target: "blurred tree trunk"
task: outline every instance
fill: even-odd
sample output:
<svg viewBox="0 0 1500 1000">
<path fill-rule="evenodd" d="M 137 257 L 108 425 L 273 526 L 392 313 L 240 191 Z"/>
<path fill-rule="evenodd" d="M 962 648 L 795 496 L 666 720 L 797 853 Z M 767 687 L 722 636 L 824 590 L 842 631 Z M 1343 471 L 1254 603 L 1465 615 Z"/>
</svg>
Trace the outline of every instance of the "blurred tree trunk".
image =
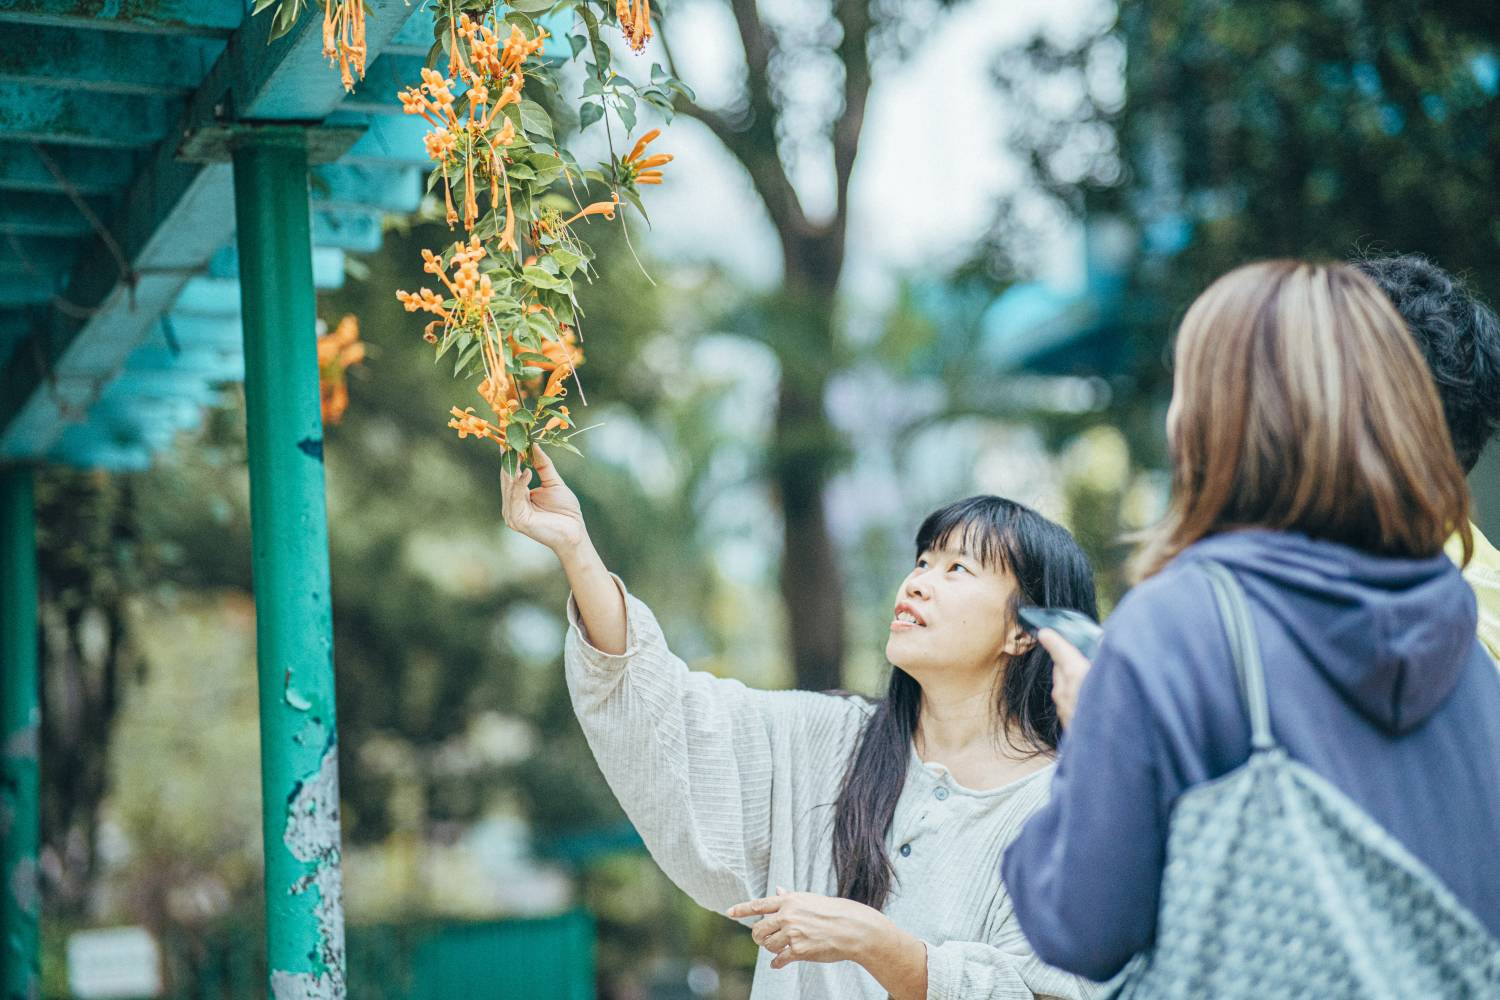
<svg viewBox="0 0 1500 1000">
<path fill-rule="evenodd" d="M 775 299 L 775 324 L 766 339 L 778 358 L 781 374 L 770 465 L 773 484 L 783 517 L 783 551 L 780 586 L 788 625 L 788 641 L 797 686 L 818 691 L 841 686 L 844 651 L 844 589 L 838 554 L 826 518 L 825 489 L 845 451 L 843 439 L 827 418 L 824 398 L 838 355 L 836 296 L 844 264 L 849 182 L 859 146 L 871 80 L 869 46 L 872 25 L 871 0 L 834 0 L 831 11 L 838 38 L 830 50 L 843 69 L 840 107 L 828 127 L 836 189 L 835 209 L 828 220 L 809 220 L 790 180 L 777 143 L 786 102 L 771 84 L 770 65 L 781 52 L 781 41 L 762 18 L 756 0 L 728 0 L 740 37 L 747 71 L 745 87 L 736 106 L 716 111 L 681 101 L 678 109 L 706 124 L 745 168 L 778 233 L 784 264 L 783 286 Z"/>
<path fill-rule="evenodd" d="M 101 806 L 108 789 L 109 736 L 120 706 L 123 676 L 132 657 L 125 603 L 139 585 L 140 548 L 134 526 L 132 480 L 127 476 L 109 477 L 50 468 L 38 481 L 40 644 L 42 865 L 46 880 L 48 912 L 67 917 L 84 914 L 96 872 L 96 839 Z"/>
</svg>

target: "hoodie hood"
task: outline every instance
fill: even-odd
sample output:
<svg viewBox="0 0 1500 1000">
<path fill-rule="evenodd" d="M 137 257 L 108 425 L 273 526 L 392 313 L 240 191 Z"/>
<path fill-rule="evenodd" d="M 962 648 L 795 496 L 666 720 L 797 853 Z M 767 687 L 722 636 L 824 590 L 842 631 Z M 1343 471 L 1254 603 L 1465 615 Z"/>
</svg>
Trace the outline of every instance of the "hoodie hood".
<svg viewBox="0 0 1500 1000">
<path fill-rule="evenodd" d="M 1296 534 L 1248 529 L 1219 535 L 1195 544 L 1183 553 L 1183 563 L 1198 558 L 1213 559 L 1232 569 L 1253 601 L 1271 615 L 1333 686 L 1367 718 L 1390 733 L 1400 735 L 1421 725 L 1451 694 L 1476 644 L 1477 609 L 1474 595 L 1455 565 L 1443 554 L 1421 559 L 1385 557 Z"/>
</svg>

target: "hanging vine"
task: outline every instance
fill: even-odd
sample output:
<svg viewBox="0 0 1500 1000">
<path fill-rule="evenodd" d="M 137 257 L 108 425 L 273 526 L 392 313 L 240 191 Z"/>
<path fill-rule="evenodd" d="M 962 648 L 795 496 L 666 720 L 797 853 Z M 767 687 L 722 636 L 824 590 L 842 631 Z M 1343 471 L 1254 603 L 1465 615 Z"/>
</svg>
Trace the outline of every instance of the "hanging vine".
<svg viewBox="0 0 1500 1000">
<path fill-rule="evenodd" d="M 433 165 L 427 191 L 442 188 L 446 222 L 459 238 L 442 250 L 423 250 L 424 270 L 435 280 L 413 292 L 395 292 L 405 310 L 432 315 L 423 332 L 440 361 L 451 356 L 454 376 L 475 383 L 476 403 L 451 407 L 448 425 L 460 435 L 497 444 L 508 471 L 524 462 L 533 443 L 576 450 L 569 440 L 579 431 L 566 399 L 582 390 L 577 373 L 584 360 L 576 282 L 594 277 L 595 253 L 576 231 L 590 222 L 615 222 L 629 205 L 647 219 L 639 189 L 662 183 L 672 155 L 649 149 L 661 132 L 653 128 L 638 137 L 623 156 L 615 152 L 615 127 L 627 137 L 636 130 L 640 101 L 653 106 L 670 122 L 675 96 L 693 97 L 686 86 L 653 63 L 648 83 L 639 84 L 612 67 L 612 51 L 601 35 L 605 29 L 619 30 L 628 48 L 639 55 L 653 36 L 648 0 L 519 0 L 496 4 L 439 0 L 434 9 L 434 44 L 419 81 L 398 94 L 404 112 L 426 120 L 425 149 Z M 365 68 L 363 0 L 324 0 L 324 52 L 350 90 Z M 557 128 L 544 103 L 575 107 L 580 131 L 603 122 L 610 159 L 586 170 L 557 139 Z M 582 56 L 585 70 L 581 93 L 570 103 L 563 98 L 557 67 Z M 272 36 L 289 31 L 307 0 L 280 0 Z M 537 20 L 566 25 L 567 58 L 556 57 L 557 40 Z M 279 1 L 258 0 L 257 13 Z"/>
</svg>

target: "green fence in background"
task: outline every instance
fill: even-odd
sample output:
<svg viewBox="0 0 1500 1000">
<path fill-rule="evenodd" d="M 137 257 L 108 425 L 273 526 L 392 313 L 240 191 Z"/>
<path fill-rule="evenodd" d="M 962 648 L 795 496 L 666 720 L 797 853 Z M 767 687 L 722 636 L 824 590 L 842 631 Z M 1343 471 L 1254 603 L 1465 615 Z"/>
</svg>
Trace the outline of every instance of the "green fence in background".
<svg viewBox="0 0 1500 1000">
<path fill-rule="evenodd" d="M 595 996 L 595 925 L 585 911 L 573 911 L 553 917 L 464 923 L 446 922 L 352 926 L 347 929 L 348 985 L 350 1000 L 592 1000 Z M 170 938 L 163 944 L 169 985 L 167 1000 L 242 1000 L 259 996 L 265 978 L 262 936 L 248 926 L 195 939 Z"/>
</svg>

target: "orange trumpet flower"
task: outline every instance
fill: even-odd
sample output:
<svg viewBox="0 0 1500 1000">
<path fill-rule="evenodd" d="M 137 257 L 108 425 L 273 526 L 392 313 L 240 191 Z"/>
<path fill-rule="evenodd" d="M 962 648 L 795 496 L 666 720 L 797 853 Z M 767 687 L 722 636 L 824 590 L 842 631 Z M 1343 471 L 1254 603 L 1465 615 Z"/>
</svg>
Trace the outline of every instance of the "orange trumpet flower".
<svg viewBox="0 0 1500 1000">
<path fill-rule="evenodd" d="M 619 201 L 618 195 L 614 194 L 610 201 L 604 201 L 592 203 L 571 217 L 563 221 L 563 225 L 569 225 L 581 218 L 593 215 L 601 215 L 607 220 L 613 220 Z"/>
</svg>

